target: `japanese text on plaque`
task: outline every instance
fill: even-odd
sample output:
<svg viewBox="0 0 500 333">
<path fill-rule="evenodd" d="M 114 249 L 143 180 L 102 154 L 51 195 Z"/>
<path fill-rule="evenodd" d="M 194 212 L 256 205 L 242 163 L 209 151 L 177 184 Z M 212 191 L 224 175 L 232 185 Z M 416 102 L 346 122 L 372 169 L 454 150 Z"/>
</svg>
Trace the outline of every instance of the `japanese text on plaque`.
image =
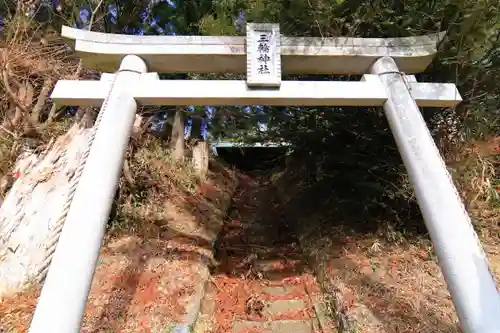
<svg viewBox="0 0 500 333">
<path fill-rule="evenodd" d="M 258 56 L 257 60 L 259 64 L 258 73 L 262 75 L 270 75 L 271 73 L 269 66 L 271 62 L 270 51 L 270 47 L 269 45 L 271 36 L 271 32 L 260 33 L 259 37 L 257 51 L 258 49 Z"/>
</svg>

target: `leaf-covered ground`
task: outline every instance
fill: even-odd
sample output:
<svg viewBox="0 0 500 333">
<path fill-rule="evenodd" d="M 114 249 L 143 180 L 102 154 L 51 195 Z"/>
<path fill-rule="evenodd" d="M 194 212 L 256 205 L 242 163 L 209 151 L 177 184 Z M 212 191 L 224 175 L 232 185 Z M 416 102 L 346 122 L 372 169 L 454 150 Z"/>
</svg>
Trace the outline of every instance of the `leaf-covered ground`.
<svg viewBox="0 0 500 333">
<path fill-rule="evenodd" d="M 167 332 L 178 323 L 194 323 L 209 274 L 209 266 L 213 264 L 212 244 L 221 227 L 235 184 L 234 172 L 221 165 L 215 163 L 205 182 L 189 181 L 189 175 L 183 166 L 176 167 L 158 159 L 153 163 L 143 164 L 140 153 L 132 164 L 139 185 L 141 172 L 153 172 L 161 182 L 147 188 L 148 196 L 141 202 L 131 200 L 123 189 L 118 204 L 118 213 L 110 224 L 98 261 L 81 332 L 86 333 L 109 332 L 143 332 L 154 333 Z M 39 291 L 35 286 L 34 289 L 0 301 L 0 332 L 27 332 Z M 157 191 L 165 187 L 171 190 L 166 194 Z M 150 177 L 147 181 L 156 181 Z"/>
</svg>

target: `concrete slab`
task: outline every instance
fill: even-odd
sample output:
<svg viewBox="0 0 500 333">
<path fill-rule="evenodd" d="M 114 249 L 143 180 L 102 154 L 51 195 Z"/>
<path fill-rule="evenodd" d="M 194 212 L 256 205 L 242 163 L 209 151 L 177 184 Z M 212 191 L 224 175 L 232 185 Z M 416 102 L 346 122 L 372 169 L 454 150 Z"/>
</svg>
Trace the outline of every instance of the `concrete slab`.
<svg viewBox="0 0 500 333">
<path fill-rule="evenodd" d="M 294 311 L 301 310 L 306 308 L 306 303 L 302 300 L 274 300 L 276 301 L 272 301 L 267 304 L 267 311 L 269 315 L 278 315 L 283 314 L 290 311 Z"/>
<path fill-rule="evenodd" d="M 272 296 L 280 297 L 288 295 L 296 289 L 296 287 L 289 285 L 286 285 L 282 286 L 272 286 L 264 287 L 263 290 L 266 294 L 268 294 Z"/>
<path fill-rule="evenodd" d="M 245 330 L 254 329 L 264 333 L 313 333 L 313 325 L 311 320 L 282 320 L 280 321 L 265 322 L 243 321 L 238 321 L 233 324 L 232 333 L 245 332 Z"/>
</svg>

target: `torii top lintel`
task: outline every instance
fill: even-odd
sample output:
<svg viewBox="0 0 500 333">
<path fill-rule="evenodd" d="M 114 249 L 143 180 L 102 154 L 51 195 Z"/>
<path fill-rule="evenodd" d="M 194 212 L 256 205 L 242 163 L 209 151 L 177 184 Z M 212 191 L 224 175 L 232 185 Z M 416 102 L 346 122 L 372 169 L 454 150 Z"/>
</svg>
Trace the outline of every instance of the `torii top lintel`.
<svg viewBox="0 0 500 333">
<path fill-rule="evenodd" d="M 123 57 L 130 54 L 138 55 L 148 63 L 149 71 L 165 73 L 186 72 L 211 73 L 246 73 L 247 66 L 245 37 L 221 36 L 139 36 L 99 33 L 62 26 L 62 36 L 74 42 L 75 50 L 87 67 L 108 72 L 116 72 Z M 435 34 L 415 37 L 395 38 L 353 38 L 341 37 L 331 38 L 281 37 L 281 52 L 282 72 L 286 74 L 347 74 L 360 75 L 368 73 L 371 65 L 381 56 L 390 56 L 395 60 L 400 71 L 409 74 L 423 72 L 431 62 L 437 51 L 437 44 L 443 39 L 445 32 Z"/>
</svg>

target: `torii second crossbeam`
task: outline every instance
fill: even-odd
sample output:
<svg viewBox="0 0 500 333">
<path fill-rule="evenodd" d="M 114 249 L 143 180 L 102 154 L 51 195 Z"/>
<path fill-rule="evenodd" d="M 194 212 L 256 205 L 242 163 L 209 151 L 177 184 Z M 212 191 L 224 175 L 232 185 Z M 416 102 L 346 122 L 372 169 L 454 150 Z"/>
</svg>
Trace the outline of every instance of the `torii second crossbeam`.
<svg viewBox="0 0 500 333">
<path fill-rule="evenodd" d="M 143 74 L 132 93 L 137 103 L 141 105 L 262 105 L 280 106 L 382 106 L 388 98 L 386 89 L 377 75 L 365 74 L 361 81 L 283 81 L 279 88 L 268 88 L 264 89 L 248 87 L 245 81 L 221 80 L 159 80 L 156 73 Z M 53 92 L 51 97 L 58 105 L 89 106 L 100 106 L 111 87 L 112 74 L 108 74 L 98 81 L 59 80 Z M 451 83 L 421 83 L 408 81 L 409 91 L 419 107 L 453 107 L 460 103 L 462 99 L 455 85 Z"/>
</svg>

